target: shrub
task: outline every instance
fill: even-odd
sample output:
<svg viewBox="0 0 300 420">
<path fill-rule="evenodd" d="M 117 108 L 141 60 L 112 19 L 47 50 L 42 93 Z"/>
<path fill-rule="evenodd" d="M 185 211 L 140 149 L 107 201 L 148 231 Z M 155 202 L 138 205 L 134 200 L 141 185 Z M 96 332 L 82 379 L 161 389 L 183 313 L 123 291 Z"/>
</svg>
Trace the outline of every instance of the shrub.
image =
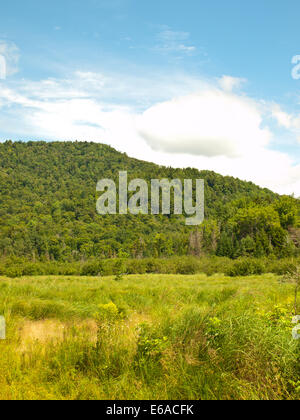
<svg viewBox="0 0 300 420">
<path fill-rule="evenodd" d="M 119 311 L 116 305 L 112 302 L 111 302 L 107 304 L 99 304 L 97 313 L 95 314 L 98 321 L 104 321 L 111 322 L 116 320 L 119 316 Z"/>
<path fill-rule="evenodd" d="M 81 271 L 81 275 L 84 276 L 98 276 L 102 275 L 103 271 L 103 265 L 101 261 L 94 261 L 96 262 L 91 262 L 87 263 L 82 267 Z"/>
<path fill-rule="evenodd" d="M 129 274 L 145 274 L 147 270 L 147 265 L 146 261 L 140 259 L 138 260 L 129 260 L 127 264 L 127 267 L 126 272 Z"/>
<path fill-rule="evenodd" d="M 232 266 L 227 269 L 226 274 L 232 277 L 237 276 L 243 276 L 256 275 L 262 274 L 266 272 L 266 268 L 263 262 L 263 261 L 252 259 L 241 259 L 236 261 L 235 261 Z"/>
<path fill-rule="evenodd" d="M 9 266 L 5 271 L 6 276 L 11 278 L 15 278 L 20 277 L 23 275 L 23 271 L 21 266 Z"/>
<path fill-rule="evenodd" d="M 152 331 L 150 326 L 146 323 L 142 323 L 139 327 L 139 334 L 137 346 L 136 360 L 142 361 L 140 359 L 158 361 L 162 356 L 163 350 L 165 349 L 167 341 L 167 337 L 161 337 L 156 334 L 155 331 Z"/>
<path fill-rule="evenodd" d="M 146 261 L 146 272 L 149 273 L 160 273 L 161 266 L 161 262 L 157 259 L 153 258 L 148 258 Z"/>
<path fill-rule="evenodd" d="M 164 351 L 168 344 L 168 338 L 165 336 L 163 336 L 153 329 L 146 323 L 143 323 L 138 326 L 139 333 L 137 345 L 137 349 L 134 360 L 134 364 L 135 372 L 140 375 L 149 382 L 154 380 L 162 374 L 162 367 L 161 360 L 163 356 Z"/>
<path fill-rule="evenodd" d="M 284 275 L 288 273 L 292 273 L 295 272 L 296 268 L 296 264 L 294 262 L 288 261 L 274 261 L 270 266 L 270 271 L 276 274 L 280 275 Z"/>
<path fill-rule="evenodd" d="M 125 270 L 125 265 L 123 260 L 120 259 L 116 261 L 113 268 L 113 272 L 115 276 L 115 281 L 119 281 L 122 280 Z"/>
<path fill-rule="evenodd" d="M 44 275 L 45 273 L 45 271 L 42 265 L 41 264 L 29 263 L 27 264 L 25 264 L 23 268 L 23 275 L 26 276 L 31 276 Z"/>
<path fill-rule="evenodd" d="M 181 274 L 194 274 L 198 272 L 199 272 L 199 264 L 196 259 L 192 258 L 182 258 L 180 259 L 179 259 L 176 265 L 176 273 Z"/>
</svg>

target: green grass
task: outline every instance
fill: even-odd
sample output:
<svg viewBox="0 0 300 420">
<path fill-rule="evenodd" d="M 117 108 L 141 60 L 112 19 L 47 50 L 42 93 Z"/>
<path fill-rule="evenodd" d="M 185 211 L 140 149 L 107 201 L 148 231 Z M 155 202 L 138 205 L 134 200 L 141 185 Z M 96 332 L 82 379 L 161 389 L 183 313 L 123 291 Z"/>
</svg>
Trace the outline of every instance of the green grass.
<svg viewBox="0 0 300 420">
<path fill-rule="evenodd" d="M 229 278 L 222 275 L 133 275 L 116 282 L 113 277 L 26 277 L 14 279 L 0 278 L 0 313 L 5 316 L 7 323 L 7 339 L 0 342 L 0 399 L 292 399 L 300 399 L 300 342 L 292 338 L 293 295 L 294 286 L 280 283 L 278 277 L 271 275 Z"/>
</svg>

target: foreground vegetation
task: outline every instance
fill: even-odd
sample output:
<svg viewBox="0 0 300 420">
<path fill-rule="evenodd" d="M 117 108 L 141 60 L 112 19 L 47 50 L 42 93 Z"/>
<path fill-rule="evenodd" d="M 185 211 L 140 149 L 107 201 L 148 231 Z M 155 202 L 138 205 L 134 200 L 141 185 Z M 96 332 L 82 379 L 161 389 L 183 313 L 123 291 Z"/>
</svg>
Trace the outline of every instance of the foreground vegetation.
<svg viewBox="0 0 300 420">
<path fill-rule="evenodd" d="M 296 267 L 300 265 L 300 257 L 295 258 L 259 258 L 243 257 L 235 260 L 225 257 L 208 256 L 199 258 L 191 256 L 181 257 L 132 259 L 128 258 L 123 258 L 103 259 L 91 258 L 87 260 L 68 262 L 57 261 L 45 262 L 38 261 L 34 262 L 28 260 L 24 258 L 13 257 L 0 259 L 0 276 L 4 276 L 12 278 L 24 276 L 61 275 L 90 276 L 106 276 L 130 274 L 198 274 L 203 273 L 209 275 L 216 274 L 221 272 L 233 277 L 238 276 L 247 276 L 255 274 L 273 273 L 280 275 L 295 271 Z"/>
<path fill-rule="evenodd" d="M 209 277 L 205 274 L 193 275 L 143 274 L 139 275 L 106 277 L 46 276 L 42 277 L 0 278 L 0 314 L 4 314 L 7 322 L 7 339 L 0 342 L 0 399 L 300 399 L 300 363 L 299 340 L 292 339 L 292 318 L 294 310 L 294 285 L 283 282 L 280 277 L 270 274 L 247 277 L 228 277 L 219 274 Z"/>
</svg>

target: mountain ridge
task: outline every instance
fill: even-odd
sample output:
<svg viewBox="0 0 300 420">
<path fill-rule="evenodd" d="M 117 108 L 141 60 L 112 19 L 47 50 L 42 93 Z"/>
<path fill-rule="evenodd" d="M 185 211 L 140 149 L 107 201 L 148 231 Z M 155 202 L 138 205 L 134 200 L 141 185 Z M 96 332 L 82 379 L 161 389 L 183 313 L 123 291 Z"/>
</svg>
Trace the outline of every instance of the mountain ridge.
<svg viewBox="0 0 300 420">
<path fill-rule="evenodd" d="M 211 171 L 188 168 L 183 169 L 168 167 L 132 158 L 110 146 L 99 143 L 85 142 L 17 142 L 7 141 L 0 144 L 0 256 L 14 255 L 32 258 L 69 259 L 87 258 L 91 256 L 110 257 L 126 254 L 133 256 L 159 256 L 182 255 L 190 253 L 219 253 L 234 257 L 242 251 L 224 251 L 224 243 L 233 242 L 229 247 L 236 248 L 237 242 L 251 238 L 255 243 L 259 242 L 256 236 L 262 232 L 248 229 L 238 234 L 236 215 L 241 213 L 240 217 L 253 220 L 253 207 L 262 221 L 260 231 L 266 218 L 272 220 L 273 225 L 268 227 L 263 247 L 265 253 L 273 252 L 276 247 L 274 235 L 281 236 L 280 242 L 287 242 L 282 239 L 287 232 L 287 226 L 280 225 L 280 214 L 274 209 L 275 203 L 283 199 L 277 194 L 265 188 L 260 187 L 251 182 L 228 176 L 223 176 Z M 200 178 L 205 180 L 205 222 L 194 230 L 185 226 L 183 216 L 126 215 L 101 216 L 96 213 L 96 184 L 100 179 L 109 178 L 117 181 L 118 173 L 123 170 L 128 171 L 128 179 L 141 178 L 146 180 L 167 178 L 191 179 Z M 272 242 L 268 251 L 267 241 Z M 285 199 L 291 203 L 293 199 Z"/>
</svg>

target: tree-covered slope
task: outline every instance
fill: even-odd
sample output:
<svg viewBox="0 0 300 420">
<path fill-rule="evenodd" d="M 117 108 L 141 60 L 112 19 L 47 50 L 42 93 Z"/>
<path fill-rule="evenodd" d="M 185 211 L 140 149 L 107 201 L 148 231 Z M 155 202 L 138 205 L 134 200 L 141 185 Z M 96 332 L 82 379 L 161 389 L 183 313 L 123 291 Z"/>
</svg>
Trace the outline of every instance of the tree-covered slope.
<svg viewBox="0 0 300 420">
<path fill-rule="evenodd" d="M 200 171 L 189 168 L 184 170 L 160 166 L 131 158 L 106 145 L 94 143 L 34 142 L 8 142 L 0 144 L 0 256 L 16 255 L 36 259 L 78 259 L 92 257 L 110 257 L 125 255 L 136 257 L 212 253 L 231 256 L 248 255 L 289 254 L 295 252 L 293 244 L 288 240 L 287 229 L 297 226 L 297 201 L 290 198 L 280 198 L 269 190 L 260 188 L 252 183 L 229 177 L 225 177 L 210 171 Z M 183 216 L 147 215 L 115 215 L 99 216 L 96 211 L 96 183 L 103 178 L 118 179 L 118 172 L 127 169 L 128 179 L 141 178 L 146 180 L 168 178 L 193 179 L 200 178 L 205 180 L 205 222 L 199 227 L 187 227 Z"/>
</svg>

